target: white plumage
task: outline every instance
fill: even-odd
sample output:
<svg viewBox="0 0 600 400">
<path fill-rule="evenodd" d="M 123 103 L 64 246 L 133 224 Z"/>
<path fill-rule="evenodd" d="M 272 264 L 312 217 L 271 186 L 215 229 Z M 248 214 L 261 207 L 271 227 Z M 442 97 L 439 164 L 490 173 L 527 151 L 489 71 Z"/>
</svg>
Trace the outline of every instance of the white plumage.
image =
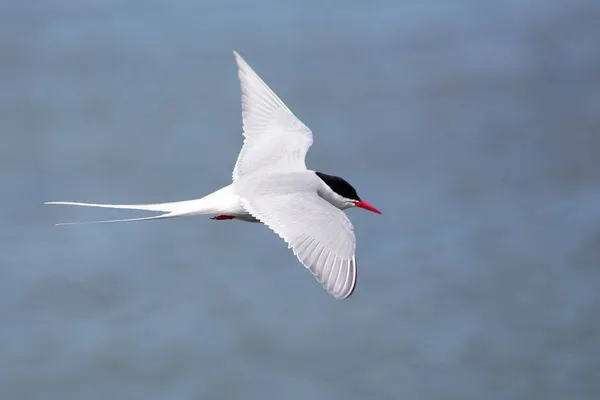
<svg viewBox="0 0 600 400">
<path fill-rule="evenodd" d="M 203 214 L 220 215 L 251 222 L 263 222 L 284 240 L 301 262 L 315 277 L 328 292 L 338 299 L 344 299 L 351 295 L 355 287 L 357 270 L 353 226 L 342 210 L 355 206 L 362 206 L 360 201 L 344 197 L 337 193 L 313 171 L 307 170 L 305 163 L 305 156 L 313 141 L 312 131 L 302 123 L 238 53 L 234 51 L 240 81 L 244 143 L 232 174 L 233 183 L 200 199 L 156 204 L 122 205 L 70 202 L 48 202 L 44 204 L 61 204 L 96 207 L 128 209 L 163 212 L 156 216 L 120 220 L 102 221 L 97 223 L 156 219 Z"/>
</svg>

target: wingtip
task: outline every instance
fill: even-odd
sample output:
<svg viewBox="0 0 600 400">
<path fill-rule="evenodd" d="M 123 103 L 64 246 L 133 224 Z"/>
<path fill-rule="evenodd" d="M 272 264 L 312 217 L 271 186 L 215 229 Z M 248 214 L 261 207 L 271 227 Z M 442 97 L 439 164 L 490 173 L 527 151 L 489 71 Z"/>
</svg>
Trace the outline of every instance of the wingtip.
<svg viewBox="0 0 600 400">
<path fill-rule="evenodd" d="M 354 293 L 356 286 L 357 278 L 357 274 L 358 266 L 354 255 L 350 264 L 350 267 L 346 282 L 344 285 L 343 290 L 339 292 L 333 294 L 337 300 L 345 300 L 350 298 Z M 345 284 L 349 282 L 349 285 Z"/>
<path fill-rule="evenodd" d="M 252 69 L 245 59 L 235 50 L 233 50 L 234 57 L 239 70 L 242 71 L 252 70 Z"/>
<path fill-rule="evenodd" d="M 343 292 L 338 294 L 334 294 L 334 298 L 337 300 L 346 300 L 350 298 L 354 294 L 355 286 L 355 284 L 347 293 L 343 293 Z"/>
<path fill-rule="evenodd" d="M 234 49 L 232 51 L 235 59 L 238 64 L 241 60 L 243 60 L 243 59 L 239 53 Z"/>
</svg>

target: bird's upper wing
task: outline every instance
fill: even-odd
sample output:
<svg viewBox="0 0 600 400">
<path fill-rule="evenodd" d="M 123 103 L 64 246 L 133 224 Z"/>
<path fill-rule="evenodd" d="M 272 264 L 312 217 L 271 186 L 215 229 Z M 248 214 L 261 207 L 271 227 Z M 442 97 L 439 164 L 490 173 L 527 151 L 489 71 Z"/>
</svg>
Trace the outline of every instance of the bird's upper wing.
<svg viewBox="0 0 600 400">
<path fill-rule="evenodd" d="M 339 300 L 351 296 L 356 283 L 357 269 L 355 254 L 356 243 L 352 225 L 345 213 L 319 196 L 308 172 L 287 174 L 280 174 L 241 180 L 234 183 L 235 190 L 240 197 L 243 206 L 249 213 L 269 227 L 289 244 L 288 245 L 304 266 L 310 270 L 325 289 Z"/>
<path fill-rule="evenodd" d="M 281 171 L 306 170 L 305 156 L 312 143 L 312 133 L 289 109 L 238 53 L 234 51 L 240 83 L 241 91 L 244 144 L 238 158 L 232 174 L 234 181 L 242 177 L 249 176 L 260 171 Z"/>
</svg>

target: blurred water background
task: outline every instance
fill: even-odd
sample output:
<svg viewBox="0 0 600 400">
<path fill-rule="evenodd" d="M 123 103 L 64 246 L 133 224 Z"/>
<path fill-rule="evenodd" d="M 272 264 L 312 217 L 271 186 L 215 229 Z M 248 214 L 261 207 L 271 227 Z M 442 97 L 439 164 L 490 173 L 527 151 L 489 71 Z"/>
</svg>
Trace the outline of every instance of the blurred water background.
<svg viewBox="0 0 600 400">
<path fill-rule="evenodd" d="M 448 1 L 270 1 L 4 1 L 0 10 L 0 399 L 599 399 L 600 390 L 600 2 L 594 0 Z M 44 200 L 65 200 L 128 203 L 173 201 L 200 197 L 228 183 L 242 141 L 239 89 L 231 50 L 236 48 L 316 135 L 308 158 L 308 167 L 347 178 L 364 198 L 383 211 L 383 216 L 349 209 L 358 240 L 359 282 L 353 298 L 340 302 L 327 295 L 273 233 L 258 224 L 212 221 L 204 217 L 124 224 L 53 227 L 58 222 L 141 216 L 136 212 L 42 206 Z"/>
</svg>

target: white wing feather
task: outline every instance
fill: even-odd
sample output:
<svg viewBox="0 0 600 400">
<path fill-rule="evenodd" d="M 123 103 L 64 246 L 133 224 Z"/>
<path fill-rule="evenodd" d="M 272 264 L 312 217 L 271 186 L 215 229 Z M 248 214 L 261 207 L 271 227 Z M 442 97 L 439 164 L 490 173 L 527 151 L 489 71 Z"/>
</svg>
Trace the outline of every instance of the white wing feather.
<svg viewBox="0 0 600 400">
<path fill-rule="evenodd" d="M 234 51 L 241 88 L 241 92 L 244 144 L 232 173 L 233 181 L 259 172 L 305 170 L 305 156 L 313 141 L 310 129 L 304 125 L 246 62 L 238 53 Z"/>
<path fill-rule="evenodd" d="M 352 224 L 343 212 L 319 196 L 312 181 L 309 171 L 292 174 L 279 174 L 239 181 L 233 185 L 241 198 L 244 208 L 285 240 L 303 265 L 310 270 L 323 287 L 337 299 L 345 299 L 351 295 L 356 283 L 357 267 L 355 255 L 355 237 Z"/>
</svg>

